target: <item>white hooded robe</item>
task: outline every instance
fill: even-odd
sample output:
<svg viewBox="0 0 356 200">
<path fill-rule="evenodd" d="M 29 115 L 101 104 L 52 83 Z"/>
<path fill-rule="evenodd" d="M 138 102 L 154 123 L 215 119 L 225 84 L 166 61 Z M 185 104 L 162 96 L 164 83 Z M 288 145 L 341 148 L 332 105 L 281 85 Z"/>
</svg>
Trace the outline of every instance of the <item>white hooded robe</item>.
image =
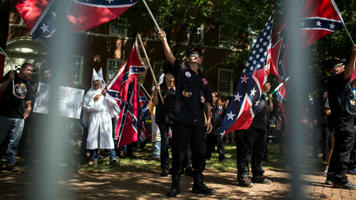
<svg viewBox="0 0 356 200">
<path fill-rule="evenodd" d="M 88 132 L 86 149 L 92 150 L 100 148 L 101 149 L 114 149 L 114 145 L 112 127 L 112 117 L 116 114 L 119 109 L 116 103 L 115 99 L 108 94 L 99 96 L 101 97 L 96 101 L 94 101 L 94 97 L 98 94 L 100 94 L 105 86 L 104 80 L 100 76 L 98 78 L 94 70 L 92 81 L 96 80 L 100 80 L 102 83 L 102 88 L 95 90 L 93 88 L 93 84 L 92 87 L 85 95 L 83 101 L 83 108 L 85 112 L 87 120 L 88 128 Z M 99 71 L 99 75 L 102 75 L 102 71 Z"/>
</svg>

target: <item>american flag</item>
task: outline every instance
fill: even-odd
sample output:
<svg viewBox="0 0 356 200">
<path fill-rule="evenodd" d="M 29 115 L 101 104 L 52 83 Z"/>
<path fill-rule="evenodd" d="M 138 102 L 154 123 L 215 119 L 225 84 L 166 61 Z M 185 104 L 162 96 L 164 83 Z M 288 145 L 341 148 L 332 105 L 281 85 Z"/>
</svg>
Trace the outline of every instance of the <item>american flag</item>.
<svg viewBox="0 0 356 200">
<path fill-rule="evenodd" d="M 67 18 L 72 25 L 73 31 L 80 31 L 87 30 L 94 27 L 112 20 L 116 18 L 126 11 L 129 8 L 136 4 L 138 0 L 73 0 L 69 5 L 67 12 Z M 50 38 L 55 32 L 55 23 L 57 15 L 56 12 L 56 3 L 63 3 L 63 1 L 55 0 L 18 0 L 16 7 L 24 22 L 30 30 L 33 39 L 44 38 Z"/>
<path fill-rule="evenodd" d="M 118 120 L 115 133 L 115 139 L 119 140 L 118 145 L 121 146 L 137 141 L 138 139 L 137 129 L 138 125 L 138 112 L 140 108 L 139 103 L 139 92 L 137 82 L 137 77 L 146 70 L 146 67 L 141 59 L 140 54 L 138 48 L 137 41 L 135 41 L 127 61 L 123 64 L 119 70 L 114 76 L 105 89 L 105 91 L 115 98 L 121 110 L 120 114 L 116 117 Z"/>
<path fill-rule="evenodd" d="M 272 15 L 268 20 L 263 30 L 257 38 L 254 46 L 253 46 L 251 54 L 245 67 L 242 72 L 240 79 L 237 84 L 237 88 L 226 112 L 222 124 L 219 134 L 219 138 L 221 138 L 227 133 L 236 130 L 246 129 L 249 128 L 260 100 L 262 93 L 262 87 L 269 73 L 270 67 L 270 53 L 272 34 Z"/>
</svg>

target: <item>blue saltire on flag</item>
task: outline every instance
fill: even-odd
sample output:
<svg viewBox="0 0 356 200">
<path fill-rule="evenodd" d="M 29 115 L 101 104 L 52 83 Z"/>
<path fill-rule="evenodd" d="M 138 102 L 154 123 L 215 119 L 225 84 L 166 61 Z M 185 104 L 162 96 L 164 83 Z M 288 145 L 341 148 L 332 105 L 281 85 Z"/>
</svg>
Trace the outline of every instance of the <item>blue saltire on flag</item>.
<svg viewBox="0 0 356 200">
<path fill-rule="evenodd" d="M 260 100 L 262 92 L 262 88 L 269 72 L 270 55 L 272 34 L 272 15 L 266 23 L 264 28 L 257 38 L 254 46 L 253 46 L 251 54 L 245 67 L 242 72 L 240 79 L 237 84 L 236 90 L 227 110 L 222 123 L 218 138 L 220 139 L 227 133 L 236 130 L 240 130 L 249 128 Z"/>
<path fill-rule="evenodd" d="M 143 121 L 145 117 L 149 110 L 148 104 L 149 102 L 149 100 L 144 93 L 143 93 L 141 88 L 139 86 L 138 91 L 138 105 L 139 109 L 138 114 L 138 124 L 140 125 Z"/>
</svg>

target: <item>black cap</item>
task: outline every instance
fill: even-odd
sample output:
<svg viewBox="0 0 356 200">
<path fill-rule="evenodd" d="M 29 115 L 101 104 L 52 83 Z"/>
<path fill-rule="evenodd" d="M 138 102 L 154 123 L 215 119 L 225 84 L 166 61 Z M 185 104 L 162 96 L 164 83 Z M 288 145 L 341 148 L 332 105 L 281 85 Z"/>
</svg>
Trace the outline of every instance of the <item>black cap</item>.
<svg viewBox="0 0 356 200">
<path fill-rule="evenodd" d="M 337 65 L 344 65 L 346 63 L 346 59 L 342 58 L 342 59 L 335 57 L 334 57 L 330 60 L 329 60 L 328 64 L 328 68 L 329 70 L 336 66 Z"/>
<path fill-rule="evenodd" d="M 202 49 L 198 48 L 199 47 L 195 47 L 191 49 L 187 52 L 187 56 L 188 56 L 194 52 L 198 52 L 199 56 L 202 56 Z"/>
</svg>

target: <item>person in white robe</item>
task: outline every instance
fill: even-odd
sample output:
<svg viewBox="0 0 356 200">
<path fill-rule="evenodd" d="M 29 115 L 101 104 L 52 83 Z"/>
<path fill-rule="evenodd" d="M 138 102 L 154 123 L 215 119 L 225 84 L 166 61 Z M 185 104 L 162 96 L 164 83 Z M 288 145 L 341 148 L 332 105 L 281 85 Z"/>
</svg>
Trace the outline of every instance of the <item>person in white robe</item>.
<svg viewBox="0 0 356 200">
<path fill-rule="evenodd" d="M 119 108 L 114 98 L 109 95 L 102 92 L 105 87 L 105 83 L 103 79 L 102 69 L 100 68 L 98 74 L 93 68 L 93 74 L 92 78 L 91 87 L 84 96 L 83 100 L 84 120 L 88 126 L 88 133 L 86 145 L 86 149 L 90 151 L 90 158 L 89 165 L 96 164 L 99 157 L 100 150 L 103 149 L 109 150 L 110 164 L 116 164 L 116 153 L 114 148 L 114 144 L 112 128 L 112 117 L 119 113 Z"/>
</svg>

